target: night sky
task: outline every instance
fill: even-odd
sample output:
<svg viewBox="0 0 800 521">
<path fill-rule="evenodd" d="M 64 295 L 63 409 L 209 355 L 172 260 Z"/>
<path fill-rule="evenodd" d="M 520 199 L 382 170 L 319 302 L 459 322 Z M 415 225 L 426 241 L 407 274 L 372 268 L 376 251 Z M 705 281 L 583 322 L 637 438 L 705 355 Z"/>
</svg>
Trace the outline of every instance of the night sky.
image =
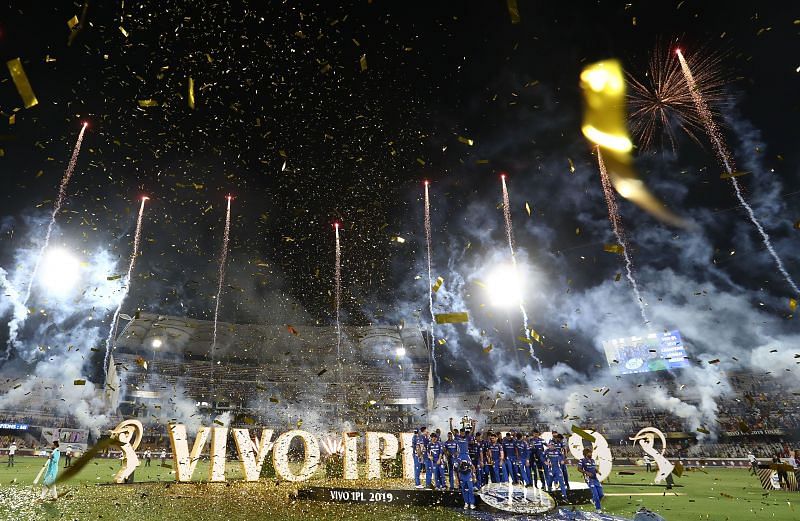
<svg viewBox="0 0 800 521">
<path fill-rule="evenodd" d="M 231 253 L 220 319 L 233 322 L 331 324 L 333 320 L 333 221 L 343 221 L 343 321 L 355 324 L 427 321 L 427 300 L 422 227 L 422 179 L 431 179 L 435 278 L 441 274 L 450 290 L 437 297 L 437 311 L 470 311 L 476 329 L 488 331 L 484 343 L 451 327 L 436 334 L 447 338 L 439 357 L 457 375 L 461 352 L 478 357 L 493 336 L 509 341 L 506 322 L 521 329 L 519 316 L 490 311 L 478 285 L 482 263 L 505 256 L 498 172 L 508 171 L 516 242 L 536 276 L 529 285 L 531 326 L 546 336 L 540 354 L 548 365 L 563 360 L 579 368 L 604 363 L 592 332 L 599 319 L 581 327 L 580 306 L 593 306 L 592 290 L 609 284 L 631 308 L 629 287 L 612 279 L 622 268 L 619 257 L 602 251 L 612 239 L 595 160 L 580 133 L 581 101 L 578 79 L 581 68 L 595 60 L 617 57 L 629 73 L 641 78 L 655 45 L 679 43 L 686 53 L 721 53 L 719 74 L 728 80 L 724 130 L 742 170 L 756 160 L 759 170 L 740 179 L 790 271 L 800 278 L 797 196 L 800 192 L 798 137 L 798 10 L 784 3 L 710 2 L 519 2 L 521 23 L 512 25 L 505 2 L 176 2 L 90 2 L 84 25 L 69 47 L 67 20 L 82 13 L 79 4 L 11 2 L 0 24 L 2 60 L 21 58 L 40 105 L 17 111 L 14 126 L 6 118 L 22 103 L 5 67 L 0 81 L 1 149 L 0 267 L 14 271 L 21 250 L 37 244 L 82 121 L 90 122 L 54 242 L 87 256 L 101 247 L 119 259 L 116 275 L 127 267 L 139 196 L 148 194 L 142 253 L 123 312 L 146 311 L 211 318 L 227 193 L 234 195 Z M 684 275 L 699 286 L 668 299 L 673 306 L 703 290 L 703 282 L 744 299 L 761 320 L 765 313 L 794 332 L 787 303 L 791 296 L 730 189 L 709 146 L 681 137 L 677 150 L 638 151 L 637 170 L 671 209 L 700 223 L 699 235 L 667 227 L 627 202 L 619 201 L 649 307 L 657 307 L 663 292 L 685 290 L 669 284 L 667 273 Z M 196 109 L 187 107 L 187 78 L 194 79 Z M 654 328 L 682 327 L 665 311 Z M 707 322 L 722 321 L 709 298 Z M 140 107 L 139 100 L 154 100 L 158 106 Z"/>
</svg>

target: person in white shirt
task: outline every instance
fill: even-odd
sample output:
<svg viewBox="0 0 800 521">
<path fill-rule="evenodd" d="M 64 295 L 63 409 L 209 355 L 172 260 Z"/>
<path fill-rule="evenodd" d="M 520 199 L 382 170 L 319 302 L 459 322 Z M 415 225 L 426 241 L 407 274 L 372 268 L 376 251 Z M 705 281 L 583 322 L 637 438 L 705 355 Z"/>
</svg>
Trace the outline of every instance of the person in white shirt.
<svg viewBox="0 0 800 521">
<path fill-rule="evenodd" d="M 145 462 L 145 466 L 149 467 L 150 465 L 151 467 L 151 460 L 152 454 L 150 450 L 151 449 L 146 449 L 144 453 Z"/>
<path fill-rule="evenodd" d="M 17 444 L 13 441 L 12 441 L 9 447 L 8 452 L 8 462 L 7 467 L 14 467 L 15 465 L 14 458 L 15 460 L 15 455 L 17 448 Z"/>
<path fill-rule="evenodd" d="M 757 475 L 758 467 L 758 461 L 757 459 L 752 452 L 748 452 L 747 458 L 748 458 L 750 464 L 751 470 L 751 474 Z"/>
<path fill-rule="evenodd" d="M 165 448 L 164 450 L 163 448 L 160 454 L 161 464 L 163 466 L 164 466 L 167 455 Z"/>
<path fill-rule="evenodd" d="M 646 469 L 647 473 L 652 471 L 652 462 L 649 456 L 645 455 L 643 459 Z"/>
</svg>

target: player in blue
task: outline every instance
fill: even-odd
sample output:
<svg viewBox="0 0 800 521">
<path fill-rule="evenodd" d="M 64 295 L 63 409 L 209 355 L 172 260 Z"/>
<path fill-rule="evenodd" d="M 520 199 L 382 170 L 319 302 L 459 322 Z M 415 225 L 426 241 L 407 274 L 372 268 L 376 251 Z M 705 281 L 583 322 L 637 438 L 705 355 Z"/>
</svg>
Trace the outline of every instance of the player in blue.
<svg viewBox="0 0 800 521">
<path fill-rule="evenodd" d="M 567 445 L 563 435 L 554 431 L 553 434 L 553 440 L 555 441 L 556 447 L 561 450 L 563 457 L 561 468 L 562 473 L 564 481 L 565 481 L 567 490 L 570 490 L 569 478 L 567 468 Z"/>
<path fill-rule="evenodd" d="M 475 500 L 473 478 L 475 471 L 471 464 L 468 460 L 462 460 L 458 462 L 459 479 L 463 500 L 464 498 L 464 509 L 475 509 Z"/>
<path fill-rule="evenodd" d="M 468 449 L 469 459 L 473 466 L 474 476 L 474 483 L 477 489 L 481 488 L 483 480 L 482 469 L 483 465 L 481 453 L 481 433 L 476 433 L 475 437 L 469 435 L 468 442 Z"/>
<path fill-rule="evenodd" d="M 592 450 L 586 447 L 583 451 L 583 458 L 578 463 L 578 469 L 583 475 L 587 484 L 591 490 L 593 503 L 598 513 L 602 512 L 601 505 L 601 500 L 604 496 L 602 486 L 598 478 L 598 470 L 594 459 L 592 459 Z"/>
<path fill-rule="evenodd" d="M 564 459 L 562 451 L 556 447 L 555 442 L 551 440 L 544 455 L 547 468 L 547 488 L 548 492 L 552 493 L 552 488 L 553 482 L 558 481 L 562 495 L 565 500 L 567 499 L 567 490 L 561 468 L 562 463 Z"/>
<path fill-rule="evenodd" d="M 491 445 L 491 431 L 487 431 L 483 437 L 481 445 L 481 455 L 483 464 L 482 469 L 482 486 L 486 486 L 490 481 L 490 476 L 492 475 L 492 471 L 490 461 L 489 449 Z"/>
<path fill-rule="evenodd" d="M 518 433 L 517 438 L 517 449 L 519 456 L 518 465 L 521 478 L 520 478 L 526 487 L 530 487 L 531 485 L 530 453 L 531 449 L 523 433 Z"/>
<path fill-rule="evenodd" d="M 541 437 L 541 433 L 537 430 L 533 430 L 533 436 L 530 442 L 531 448 L 531 466 L 534 485 L 540 488 L 545 488 L 545 474 L 546 470 L 544 460 L 544 453 L 546 449 L 544 441 Z M 537 476 L 541 486 L 537 485 Z"/>
<path fill-rule="evenodd" d="M 449 431 L 447 440 L 444 443 L 445 450 L 447 457 L 447 466 L 450 490 L 455 490 L 455 484 L 457 471 L 458 453 L 458 446 L 455 440 L 453 432 Z"/>
<path fill-rule="evenodd" d="M 419 429 L 415 429 L 413 434 L 411 443 L 414 472 L 415 480 L 415 486 L 419 488 L 421 487 L 419 479 L 420 466 L 420 462 L 417 453 L 417 445 L 419 437 Z"/>
<path fill-rule="evenodd" d="M 501 444 L 503 448 L 504 456 L 504 460 L 503 467 L 505 480 L 512 480 L 516 484 L 515 466 L 517 461 L 516 448 L 516 444 L 514 439 L 510 433 L 506 433 L 506 435 L 502 440 Z"/>
<path fill-rule="evenodd" d="M 503 471 L 503 465 L 504 455 L 502 445 L 498 442 L 497 433 L 492 432 L 490 436 L 490 442 L 486 453 L 489 466 L 491 470 L 492 480 L 495 483 L 505 482 Z"/>
<path fill-rule="evenodd" d="M 426 482 L 427 486 L 430 486 L 431 479 L 430 468 L 427 464 L 428 459 L 427 456 L 428 439 L 425 425 L 419 429 L 419 432 L 416 437 L 415 448 L 415 461 L 418 463 L 415 469 L 415 484 L 416 488 L 423 488 L 420 482 L 420 475 L 423 468 L 426 470 Z"/>
<path fill-rule="evenodd" d="M 444 446 L 439 440 L 438 433 L 433 433 L 431 436 L 431 440 L 428 446 L 427 457 L 431 470 L 434 488 L 439 489 L 445 489 L 444 470 L 444 463 L 443 459 L 444 455 Z M 430 487 L 430 481 L 426 484 Z"/>
</svg>

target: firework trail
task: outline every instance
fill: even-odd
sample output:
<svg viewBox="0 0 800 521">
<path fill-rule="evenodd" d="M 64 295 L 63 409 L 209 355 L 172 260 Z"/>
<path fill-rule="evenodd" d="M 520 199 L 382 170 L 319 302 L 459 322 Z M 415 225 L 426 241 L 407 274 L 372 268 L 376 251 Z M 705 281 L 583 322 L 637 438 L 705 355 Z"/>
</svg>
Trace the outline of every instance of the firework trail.
<svg viewBox="0 0 800 521">
<path fill-rule="evenodd" d="M 116 336 L 117 325 L 122 306 L 132 283 L 131 279 L 134 268 L 139 252 L 142 224 L 145 205 L 149 197 L 143 196 L 141 200 L 140 208 L 138 213 L 134 237 L 133 250 L 131 256 L 129 265 L 123 285 L 123 293 L 120 299 L 113 315 L 110 329 L 106 341 L 106 347 L 103 365 L 106 379 L 108 375 L 108 366 L 110 353 L 112 344 Z"/>
<path fill-rule="evenodd" d="M 214 316 L 213 327 L 212 348 L 211 352 L 212 366 L 212 373 L 217 338 L 219 309 L 224 280 L 229 242 L 231 214 L 231 204 L 232 196 L 226 196 L 227 201 L 227 205 L 225 225 L 223 237 L 223 242 L 218 271 L 218 286 L 216 296 Z"/>
<path fill-rule="evenodd" d="M 512 261 L 512 265 L 516 279 L 518 270 L 514 245 L 510 206 L 510 201 L 506 181 L 507 176 L 504 172 L 501 176 L 503 203 L 503 207 L 506 235 Z M 529 351 L 532 358 L 538 362 L 541 371 L 541 364 L 539 359 L 535 355 L 532 341 L 528 324 L 528 318 L 522 297 L 520 297 L 519 307 L 523 318 L 523 323 L 526 340 L 529 346 Z"/>
<path fill-rule="evenodd" d="M 24 294 L 22 305 L 26 307 L 30 298 L 33 284 L 39 269 L 44 254 L 49 245 L 52 232 L 55 225 L 56 219 L 62 207 L 67 195 L 67 186 L 73 174 L 76 165 L 84 134 L 88 124 L 84 122 L 80 131 L 69 162 L 61 181 L 57 198 L 52 211 L 50 220 L 48 224 L 43 244 L 39 251 L 35 261 L 34 267 Z M 9 336 L 8 343 L 4 359 L 8 359 L 12 345 L 16 345 L 16 341 L 20 325 L 24 323 L 27 314 L 16 320 L 9 321 Z"/>
<path fill-rule="evenodd" d="M 677 149 L 677 140 L 676 129 L 681 130 L 695 142 L 701 144 L 700 135 L 704 130 L 704 122 L 697 113 L 691 93 L 685 88 L 685 81 L 680 64 L 675 61 L 670 47 L 658 44 L 650 57 L 647 70 L 641 80 L 630 74 L 626 74 L 629 86 L 627 98 L 630 114 L 629 118 L 631 130 L 643 150 L 654 149 L 657 141 L 669 143 L 674 153 Z M 716 106 L 727 104 L 727 99 L 724 90 L 728 78 L 720 72 L 721 55 L 717 53 L 704 53 L 695 57 L 692 62 L 692 67 L 698 71 L 695 81 L 695 85 L 705 99 L 713 101 Z"/>
<path fill-rule="evenodd" d="M 601 181 L 608 208 L 610 222 L 618 244 L 621 247 L 625 262 L 626 276 L 633 290 L 644 324 L 649 323 L 646 313 L 642 297 L 641 297 L 637 282 L 633 274 L 633 264 L 627 248 L 627 244 L 618 209 L 616 202 L 614 189 L 609 179 L 607 170 L 598 146 L 597 151 L 597 155 Z"/>
<path fill-rule="evenodd" d="M 335 271 L 334 275 L 335 279 L 335 303 L 335 312 L 337 343 L 337 359 L 341 365 L 340 353 L 341 343 L 341 327 L 340 318 L 341 296 L 341 253 L 340 236 L 339 234 L 340 222 L 334 223 L 335 237 Z"/>
<path fill-rule="evenodd" d="M 705 130 L 710 140 L 718 158 L 722 163 L 727 173 L 731 175 L 735 173 L 735 169 L 731 155 L 726 146 L 722 135 L 715 123 L 712 113 L 697 86 L 691 70 L 680 49 L 676 51 L 687 84 L 698 113 L 703 121 Z M 736 177 L 728 177 L 734 189 L 737 199 L 746 210 L 750 219 L 760 234 L 763 242 L 776 264 L 779 270 L 796 295 L 800 294 L 800 290 L 791 276 L 786 270 L 780 257 L 773 247 L 769 236 L 757 218 L 752 208 L 744 198 Z"/>
<path fill-rule="evenodd" d="M 429 310 L 431 317 L 429 332 L 431 351 L 432 368 L 438 384 L 440 383 L 435 355 L 434 321 L 435 321 L 433 303 L 432 255 L 432 235 L 431 226 L 430 207 L 429 186 L 430 182 L 426 180 L 424 183 L 424 222 L 426 239 L 427 255 L 428 286 Z"/>
</svg>

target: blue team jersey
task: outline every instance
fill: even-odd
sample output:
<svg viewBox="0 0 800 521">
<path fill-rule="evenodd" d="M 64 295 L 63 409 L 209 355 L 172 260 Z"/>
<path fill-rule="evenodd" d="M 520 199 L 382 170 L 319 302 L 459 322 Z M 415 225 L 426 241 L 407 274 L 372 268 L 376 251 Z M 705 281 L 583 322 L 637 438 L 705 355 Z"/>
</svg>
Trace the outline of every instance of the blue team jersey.
<svg viewBox="0 0 800 521">
<path fill-rule="evenodd" d="M 501 442 L 506 459 L 516 460 L 515 446 L 516 448 L 515 441 L 511 438 L 504 438 L 502 442 Z"/>
<path fill-rule="evenodd" d="M 489 445 L 487 452 L 491 455 L 492 461 L 496 463 L 499 463 L 501 459 L 502 445 L 499 443 L 495 443 Z"/>
<path fill-rule="evenodd" d="M 468 459 L 468 447 L 469 441 L 467 437 L 458 435 L 455 439 L 458 449 L 458 459 Z"/>
<path fill-rule="evenodd" d="M 441 456 L 444 448 L 442 443 L 438 441 L 434 442 L 430 442 L 428 446 L 428 454 L 433 462 L 437 462 Z"/>
<path fill-rule="evenodd" d="M 592 479 L 593 480 L 597 480 L 597 467 L 594 459 L 590 458 L 582 458 L 578 463 L 578 468 L 586 472 L 585 476 L 588 480 Z"/>
<path fill-rule="evenodd" d="M 427 453 L 427 449 L 429 441 L 427 437 L 423 435 L 419 435 L 416 442 L 416 449 L 423 454 L 423 455 Z"/>
<path fill-rule="evenodd" d="M 533 438 L 530 443 L 533 453 L 538 456 L 542 456 L 545 450 L 544 440 L 540 438 Z"/>
<path fill-rule="evenodd" d="M 454 438 L 454 440 L 448 440 L 444 442 L 444 446 L 450 458 L 454 459 L 457 457 L 458 445 Z"/>
<path fill-rule="evenodd" d="M 523 439 L 517 440 L 516 445 L 517 450 L 521 460 L 524 461 L 528 460 L 530 456 L 530 449 L 528 443 Z"/>
<path fill-rule="evenodd" d="M 564 458 L 563 454 L 561 450 L 557 448 L 548 448 L 544 454 L 545 458 L 550 462 L 554 469 L 559 468 L 564 462 Z"/>
<path fill-rule="evenodd" d="M 470 458 L 473 462 L 477 462 L 479 459 L 480 447 L 479 443 L 478 443 L 473 440 L 472 439 L 468 445 L 468 453 Z"/>
</svg>

